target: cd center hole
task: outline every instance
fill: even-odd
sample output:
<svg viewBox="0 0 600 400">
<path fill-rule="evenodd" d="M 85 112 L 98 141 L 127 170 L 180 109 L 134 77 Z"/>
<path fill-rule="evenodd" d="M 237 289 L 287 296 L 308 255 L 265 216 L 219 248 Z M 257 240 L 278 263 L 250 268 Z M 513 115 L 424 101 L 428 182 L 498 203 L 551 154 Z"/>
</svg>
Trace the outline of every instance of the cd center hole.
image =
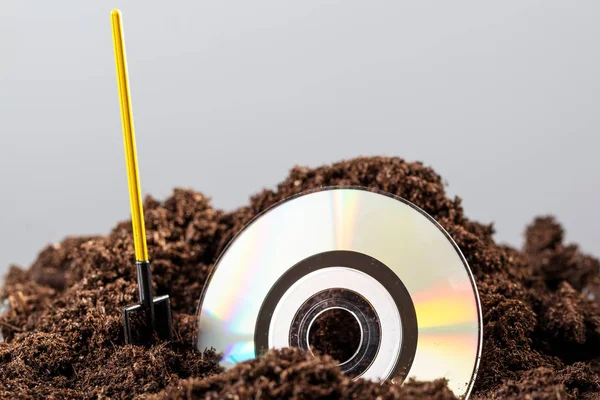
<svg viewBox="0 0 600 400">
<path fill-rule="evenodd" d="M 361 344 L 361 327 L 355 316 L 345 309 L 337 308 L 333 308 L 325 311 L 318 315 L 312 323 L 308 335 L 308 344 L 322 354 L 327 354 L 342 364 L 350 360 L 358 350 Z"/>
</svg>

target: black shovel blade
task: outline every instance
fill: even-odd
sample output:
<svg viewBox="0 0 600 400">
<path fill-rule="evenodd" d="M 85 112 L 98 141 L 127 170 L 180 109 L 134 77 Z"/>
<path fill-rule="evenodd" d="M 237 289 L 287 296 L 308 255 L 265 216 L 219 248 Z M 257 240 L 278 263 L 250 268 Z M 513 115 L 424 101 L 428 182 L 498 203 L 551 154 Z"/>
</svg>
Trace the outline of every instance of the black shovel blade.
<svg viewBox="0 0 600 400">
<path fill-rule="evenodd" d="M 172 324 L 172 317 L 170 303 L 170 299 L 168 295 L 153 298 L 153 310 L 145 307 L 141 304 L 138 304 L 125 308 L 123 313 L 125 341 L 128 344 L 146 344 L 152 342 L 154 331 L 160 340 L 173 341 Z"/>
<path fill-rule="evenodd" d="M 171 308 L 170 303 L 170 299 L 168 295 L 165 295 L 154 298 L 154 302 L 155 324 L 154 329 L 160 339 L 162 340 L 173 341 L 173 329 Z"/>
</svg>

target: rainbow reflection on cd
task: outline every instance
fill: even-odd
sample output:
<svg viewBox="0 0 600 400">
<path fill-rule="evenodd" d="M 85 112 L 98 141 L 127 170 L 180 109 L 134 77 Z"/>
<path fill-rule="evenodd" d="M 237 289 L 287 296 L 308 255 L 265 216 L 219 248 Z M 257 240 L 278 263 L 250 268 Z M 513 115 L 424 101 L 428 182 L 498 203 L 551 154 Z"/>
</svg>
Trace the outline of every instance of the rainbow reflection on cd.
<svg viewBox="0 0 600 400">
<path fill-rule="evenodd" d="M 286 328 L 291 310 L 277 313 L 266 312 L 265 300 L 279 290 L 282 304 L 295 294 L 290 292 L 296 281 L 285 282 L 293 268 L 309 258 L 333 252 L 365 254 L 378 262 L 362 270 L 377 276 L 376 268 L 388 268 L 399 278 L 412 300 L 419 332 L 402 332 L 402 342 L 412 334 L 416 339 L 407 377 L 422 380 L 445 378 L 456 395 L 469 395 L 479 362 L 482 336 L 479 298 L 470 270 L 459 249 L 446 232 L 427 214 L 409 202 L 384 193 L 358 188 L 328 188 L 299 195 L 278 204 L 255 218 L 230 244 L 217 263 L 205 288 L 198 312 L 198 332 L 197 347 L 201 350 L 212 347 L 223 354 L 221 363 L 226 369 L 238 362 L 252 359 L 265 348 L 257 348 L 257 337 L 271 338 L 279 334 L 268 327 L 277 325 Z M 320 285 L 328 288 L 349 287 L 350 283 L 339 279 L 332 279 Z M 382 331 L 382 343 L 391 337 L 389 332 Z M 408 325 L 401 317 L 398 323 L 405 331 Z M 359 293 L 367 298 L 377 295 L 370 293 Z M 393 376 L 379 376 L 387 380 Z M 274 347 L 270 340 L 267 347 Z M 349 267 L 340 263 L 337 267 Z M 359 280 L 355 288 L 362 285 Z"/>
</svg>

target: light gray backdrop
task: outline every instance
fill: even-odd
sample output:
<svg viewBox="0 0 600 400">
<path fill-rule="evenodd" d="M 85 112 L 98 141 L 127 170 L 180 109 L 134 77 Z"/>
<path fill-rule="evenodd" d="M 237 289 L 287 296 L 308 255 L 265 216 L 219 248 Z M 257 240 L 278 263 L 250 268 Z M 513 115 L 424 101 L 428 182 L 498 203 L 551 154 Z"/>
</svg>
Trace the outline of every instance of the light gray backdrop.
<svg viewBox="0 0 600 400">
<path fill-rule="evenodd" d="M 486 222 L 495 221 L 499 240 L 520 246 L 523 228 L 537 213 L 554 213 L 566 225 L 569 239 L 598 254 L 599 199 L 600 57 L 600 2 L 592 1 L 419 2 L 411 5 L 393 1 L 114 1 L 4 0 L 0 8 L 0 273 L 11 263 L 29 264 L 42 247 L 69 234 L 104 233 L 129 214 L 125 169 L 109 17 L 112 6 L 123 10 L 143 191 L 164 199 L 175 186 L 189 186 L 213 197 L 215 205 L 229 210 L 245 203 L 249 195 L 280 182 L 294 164 L 314 166 L 360 155 L 396 155 L 433 166 L 449 182 L 449 192 L 463 197 L 467 216 Z"/>
</svg>

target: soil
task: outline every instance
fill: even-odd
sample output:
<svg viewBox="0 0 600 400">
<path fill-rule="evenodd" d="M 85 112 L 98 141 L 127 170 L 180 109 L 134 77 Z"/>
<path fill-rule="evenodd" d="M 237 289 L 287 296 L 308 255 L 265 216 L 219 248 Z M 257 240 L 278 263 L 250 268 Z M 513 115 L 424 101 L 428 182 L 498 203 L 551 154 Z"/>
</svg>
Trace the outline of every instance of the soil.
<svg viewBox="0 0 600 400">
<path fill-rule="evenodd" d="M 0 398 L 97 399 L 101 398 L 214 399 L 255 399 L 259 398 L 334 399 L 454 399 L 443 381 L 380 385 L 362 380 L 354 381 L 342 375 L 329 355 L 312 356 L 297 349 L 272 350 L 264 357 L 240 364 L 228 372 L 220 371 L 214 351 L 197 352 L 193 345 L 195 309 L 206 277 L 220 251 L 253 216 L 280 200 L 307 189 L 328 185 L 357 185 L 380 189 L 410 200 L 434 217 L 454 238 L 470 264 L 480 292 L 484 321 L 484 343 L 481 363 L 472 399 L 600 399 L 600 264 L 597 259 L 582 253 L 575 244 L 565 244 L 561 226 L 550 216 L 536 218 L 526 229 L 524 247 L 519 250 L 493 242 L 494 227 L 469 220 L 465 215 L 459 198 L 447 198 L 440 175 L 420 163 L 410 163 L 398 158 L 359 158 L 315 169 L 296 167 L 275 190 L 265 190 L 251 198 L 249 205 L 229 213 L 212 207 L 208 198 L 191 190 L 178 189 L 163 203 L 149 197 L 144 201 L 147 231 L 156 295 L 171 294 L 176 339 L 171 344 L 155 340 L 146 346 L 124 345 L 121 308 L 138 302 L 130 222 L 119 223 L 108 236 L 68 238 L 43 250 L 28 270 L 12 266 L 0 292 L 0 298 L 8 299 L 11 308 L 0 319 L 0 328 L 6 341 L 0 344 Z M 345 354 L 334 352 L 323 336 L 318 347 L 338 358 Z M 332 321 L 322 321 L 324 329 L 332 329 Z"/>
<path fill-rule="evenodd" d="M 351 358 L 359 348 L 361 331 L 358 321 L 349 312 L 339 309 L 334 309 L 325 312 L 316 318 L 309 332 L 309 337 L 308 342 L 313 349 L 322 354 L 326 354 L 343 363 Z"/>
</svg>

